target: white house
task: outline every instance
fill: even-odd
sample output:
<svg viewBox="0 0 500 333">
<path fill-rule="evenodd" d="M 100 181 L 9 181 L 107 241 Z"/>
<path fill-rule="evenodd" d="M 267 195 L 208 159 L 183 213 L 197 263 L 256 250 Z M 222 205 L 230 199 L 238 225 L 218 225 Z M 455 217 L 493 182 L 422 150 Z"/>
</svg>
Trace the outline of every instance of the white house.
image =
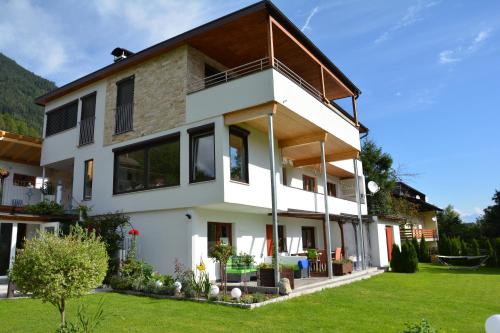
<svg viewBox="0 0 500 333">
<path fill-rule="evenodd" d="M 121 210 L 130 216 L 133 226 L 140 231 L 138 254 L 164 273 L 172 273 L 175 258 L 190 268 L 203 260 L 214 277 L 216 267 L 207 256 L 209 248 L 218 242 L 231 243 L 236 251 L 250 253 L 260 262 L 271 255 L 274 246 L 283 255 L 302 253 L 308 248 L 328 249 L 343 248 L 344 255 L 360 263 L 365 252 L 365 266 L 369 264 L 369 227 L 358 229 L 360 221 L 367 224 L 363 171 L 359 159 L 360 135 L 368 130 L 359 123 L 356 106 L 360 91 L 319 49 L 270 2 L 262 1 L 136 53 L 120 48 L 113 49 L 114 63 L 67 84 L 37 99 L 37 103 L 45 107 L 44 141 L 41 159 L 45 174 L 57 175 L 69 195 L 66 201 L 81 203 L 91 207 L 93 215 Z M 353 108 L 348 112 L 334 102 L 341 99 L 349 100 Z M 326 192 L 323 170 L 326 174 Z"/>
<path fill-rule="evenodd" d="M 54 218 L 28 215 L 21 212 L 23 205 L 40 203 L 41 197 L 40 190 L 35 188 L 36 179 L 42 177 L 42 170 L 40 166 L 40 159 L 42 140 L 0 130 L 0 173 L 4 176 L 0 186 L 1 191 L 0 198 L 1 203 L 0 208 L 0 279 L 6 277 L 8 270 L 11 266 L 15 256 L 16 249 L 22 247 L 24 240 L 33 237 L 38 230 L 57 231 L 58 225 Z"/>
</svg>

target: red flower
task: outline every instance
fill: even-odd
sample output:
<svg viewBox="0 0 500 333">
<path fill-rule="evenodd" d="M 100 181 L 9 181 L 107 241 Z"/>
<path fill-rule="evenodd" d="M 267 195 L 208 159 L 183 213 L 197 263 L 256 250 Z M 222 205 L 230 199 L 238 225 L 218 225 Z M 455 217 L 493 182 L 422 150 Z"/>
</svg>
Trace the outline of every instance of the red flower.
<svg viewBox="0 0 500 333">
<path fill-rule="evenodd" d="M 132 228 L 128 233 L 129 235 L 138 236 L 140 235 L 139 231 L 136 229 Z"/>
</svg>

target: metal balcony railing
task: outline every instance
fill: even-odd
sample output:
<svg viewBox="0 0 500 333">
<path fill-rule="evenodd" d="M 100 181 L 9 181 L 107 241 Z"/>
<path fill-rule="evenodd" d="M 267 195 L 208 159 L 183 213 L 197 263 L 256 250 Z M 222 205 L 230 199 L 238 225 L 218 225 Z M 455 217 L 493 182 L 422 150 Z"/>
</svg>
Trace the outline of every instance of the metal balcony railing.
<svg viewBox="0 0 500 333">
<path fill-rule="evenodd" d="M 262 71 L 272 67 L 268 57 L 265 57 L 230 69 L 204 78 L 193 82 L 188 87 L 188 94 L 192 93 L 217 85 L 229 82 L 230 81 L 253 73 Z M 274 58 L 274 64 L 273 68 L 275 69 L 293 81 L 315 97 L 322 100 L 322 93 L 294 72 L 291 69 L 278 59 Z"/>
<path fill-rule="evenodd" d="M 133 130 L 133 103 L 121 105 L 116 108 L 115 119 L 115 134 L 119 134 L 127 132 Z"/>
<path fill-rule="evenodd" d="M 79 144 L 80 146 L 93 143 L 94 141 L 94 131 L 95 117 L 87 117 L 89 118 L 82 119 L 80 123 L 80 131 Z"/>
</svg>

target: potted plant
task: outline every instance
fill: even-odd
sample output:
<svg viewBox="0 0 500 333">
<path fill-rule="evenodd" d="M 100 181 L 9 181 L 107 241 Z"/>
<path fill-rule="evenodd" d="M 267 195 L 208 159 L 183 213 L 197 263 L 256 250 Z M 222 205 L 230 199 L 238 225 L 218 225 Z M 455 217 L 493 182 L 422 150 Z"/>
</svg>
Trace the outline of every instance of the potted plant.
<svg viewBox="0 0 500 333">
<path fill-rule="evenodd" d="M 258 285 L 266 287 L 275 287 L 274 268 L 272 264 L 261 263 L 258 267 Z M 294 270 L 293 266 L 280 265 L 280 277 L 289 279 L 291 288 L 294 289 Z"/>
<path fill-rule="evenodd" d="M 55 201 L 55 190 L 53 184 L 50 182 L 44 182 L 41 188 L 40 187 L 40 191 L 44 196 L 44 200 L 51 201 Z"/>
<path fill-rule="evenodd" d="M 339 260 L 334 260 L 332 266 L 333 264 L 333 271 L 334 275 L 339 276 L 352 273 L 352 261 L 348 259 L 343 259 Z"/>
</svg>

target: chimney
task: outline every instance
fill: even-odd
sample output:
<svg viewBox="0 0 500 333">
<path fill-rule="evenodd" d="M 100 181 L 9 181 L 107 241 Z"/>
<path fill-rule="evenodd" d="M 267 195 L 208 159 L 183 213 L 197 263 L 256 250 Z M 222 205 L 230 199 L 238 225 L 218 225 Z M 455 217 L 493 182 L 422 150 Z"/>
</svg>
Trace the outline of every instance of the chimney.
<svg viewBox="0 0 500 333">
<path fill-rule="evenodd" d="M 114 61 L 115 63 L 123 60 L 134 54 L 134 52 L 132 52 L 126 49 L 118 47 L 116 47 L 111 53 L 114 57 Z"/>
</svg>

